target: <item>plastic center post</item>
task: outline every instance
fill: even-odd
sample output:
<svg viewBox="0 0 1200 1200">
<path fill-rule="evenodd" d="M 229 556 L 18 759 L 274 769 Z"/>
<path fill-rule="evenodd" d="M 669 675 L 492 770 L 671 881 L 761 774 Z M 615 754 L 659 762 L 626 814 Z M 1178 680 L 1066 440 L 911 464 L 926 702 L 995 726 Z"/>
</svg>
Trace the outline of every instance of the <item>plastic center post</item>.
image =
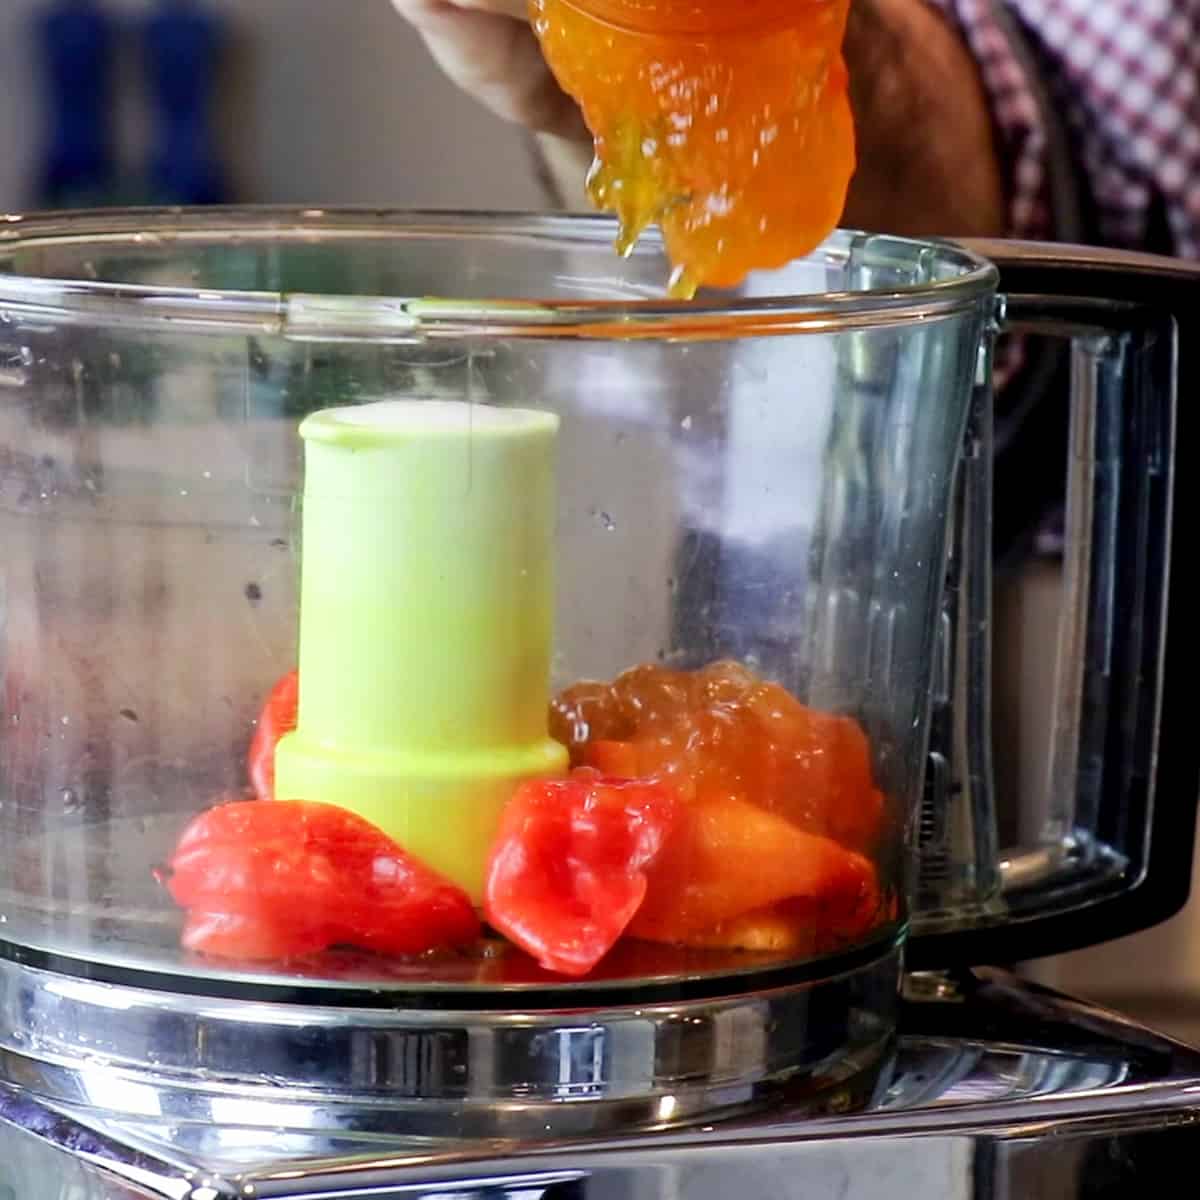
<svg viewBox="0 0 1200 1200">
<path fill-rule="evenodd" d="M 559 419 L 551 413 L 429 400 L 393 400 L 316 412 L 301 424 L 306 469 L 302 529 L 298 725 L 276 751 L 276 796 L 338 804 L 374 823 L 411 853 L 464 888 L 480 903 L 485 862 L 502 809 L 521 780 L 566 772 L 567 753 L 547 732 L 554 598 L 555 456 Z"/>
</svg>

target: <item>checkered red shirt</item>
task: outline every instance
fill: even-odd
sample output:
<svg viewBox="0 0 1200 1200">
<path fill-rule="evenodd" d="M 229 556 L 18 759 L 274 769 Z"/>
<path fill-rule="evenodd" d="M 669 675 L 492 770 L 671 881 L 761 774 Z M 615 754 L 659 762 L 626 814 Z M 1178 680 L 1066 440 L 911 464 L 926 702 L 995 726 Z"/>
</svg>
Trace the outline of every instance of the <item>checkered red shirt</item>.
<svg viewBox="0 0 1200 1200">
<path fill-rule="evenodd" d="M 1090 216 L 1090 240 L 1116 247 L 1157 250 L 1200 258 L 1200 0 L 927 0 L 957 22 L 981 67 L 1007 169 L 1011 195 L 1010 233 L 1016 237 L 1051 238 L 1058 236 L 1051 201 L 1049 120 L 1061 117 L 1069 154 Z"/>
</svg>

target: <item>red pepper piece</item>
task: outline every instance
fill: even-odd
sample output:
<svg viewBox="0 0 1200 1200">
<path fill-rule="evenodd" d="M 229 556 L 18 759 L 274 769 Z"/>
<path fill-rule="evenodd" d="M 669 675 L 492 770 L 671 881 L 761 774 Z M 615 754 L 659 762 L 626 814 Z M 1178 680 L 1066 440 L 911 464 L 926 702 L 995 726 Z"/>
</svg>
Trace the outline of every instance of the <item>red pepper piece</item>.
<svg viewBox="0 0 1200 1200">
<path fill-rule="evenodd" d="M 275 754 L 276 746 L 282 737 L 296 728 L 298 705 L 298 672 L 294 669 L 282 677 L 272 689 L 260 714 L 248 754 L 248 768 L 251 785 L 256 796 L 263 800 L 274 799 Z"/>
<path fill-rule="evenodd" d="M 337 806 L 300 801 L 237 801 L 216 806 L 194 819 L 180 839 L 171 862 L 168 887 L 175 901 L 190 912 L 183 943 L 190 949 L 213 956 L 265 960 L 294 957 L 342 943 L 397 956 L 471 942 L 480 934 L 480 922 L 465 892 L 420 863 L 369 822 Z"/>
<path fill-rule="evenodd" d="M 678 801 L 668 785 L 652 781 L 605 778 L 592 769 L 580 768 L 565 778 L 524 783 L 506 807 L 488 865 L 485 889 L 485 912 L 489 923 L 532 956 L 543 968 L 572 978 L 586 975 L 614 945 L 639 909 L 647 889 L 646 868 L 654 861 L 675 819 Z"/>
</svg>

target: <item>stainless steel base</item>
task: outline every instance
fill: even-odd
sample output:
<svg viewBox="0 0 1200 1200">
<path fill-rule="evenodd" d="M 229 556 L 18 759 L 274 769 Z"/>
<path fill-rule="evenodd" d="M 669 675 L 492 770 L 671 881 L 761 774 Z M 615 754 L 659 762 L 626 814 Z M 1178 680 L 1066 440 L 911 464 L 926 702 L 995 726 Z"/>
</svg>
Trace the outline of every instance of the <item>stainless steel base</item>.
<svg viewBox="0 0 1200 1200">
<path fill-rule="evenodd" d="M 1200 1147 L 1200 1053 L 1122 1020 L 991 971 L 955 979 L 913 979 L 901 1015 L 901 1033 L 872 1094 L 859 1111 L 817 1117 L 786 1107 L 697 1128 L 534 1144 L 469 1141 L 436 1144 L 403 1136 L 272 1132 L 239 1119 L 256 1115 L 235 1094 L 211 1122 L 186 1122 L 157 1110 L 148 1092 L 141 1115 L 104 1120 L 95 1109 L 49 1104 L 16 1087 L 0 1087 L 0 1197 L 9 1200 L 449 1200 L 814 1200 L 831 1195 L 856 1200 L 1118 1200 L 1130 1195 L 1187 1195 Z M 119 1088 L 119 1077 L 100 1070 L 94 1078 L 99 1095 L 105 1078 Z"/>
<path fill-rule="evenodd" d="M 704 1001 L 566 1011 L 429 1011 L 244 1001 L 90 981 L 0 960 L 0 1079 L 47 1101 L 89 1109 L 100 1119 L 140 1118 L 151 1112 L 163 1120 L 336 1137 L 381 1134 L 440 1139 L 519 1138 L 527 1140 L 667 1128 L 784 1102 L 818 1111 L 847 1107 L 894 1035 L 900 976 L 899 950 L 884 944 L 873 960 L 816 982 Z"/>
</svg>

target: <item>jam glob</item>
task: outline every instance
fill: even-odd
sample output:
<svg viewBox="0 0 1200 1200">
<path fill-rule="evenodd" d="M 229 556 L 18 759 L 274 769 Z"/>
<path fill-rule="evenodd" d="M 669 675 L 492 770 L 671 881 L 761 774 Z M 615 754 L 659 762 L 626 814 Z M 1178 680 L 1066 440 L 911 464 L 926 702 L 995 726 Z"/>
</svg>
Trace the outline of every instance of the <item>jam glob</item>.
<svg viewBox="0 0 1200 1200">
<path fill-rule="evenodd" d="M 619 249 L 627 253 L 646 226 L 659 222 L 673 267 L 672 292 L 689 299 L 698 286 L 736 287 L 750 271 L 779 267 L 810 252 L 838 225 L 856 163 L 854 130 L 842 47 L 850 0 L 544 0 L 531 0 L 531 14 L 544 53 L 562 88 L 578 102 L 594 138 L 596 158 L 587 186 L 594 204 L 617 215 L 621 226 Z"/>
<path fill-rule="evenodd" d="M 849 943 L 881 921 L 886 905 L 870 855 L 879 840 L 884 812 L 883 796 L 874 784 L 867 738 L 856 721 L 805 707 L 780 685 L 762 680 L 737 663 L 717 663 L 693 673 L 642 665 L 609 684 L 586 682 L 565 690 L 552 704 L 550 733 L 568 747 L 573 765 L 593 767 L 611 776 L 669 781 L 681 801 L 680 815 L 660 854 L 649 867 L 646 899 L 628 927 L 632 937 L 696 947 L 816 953 Z"/>
<path fill-rule="evenodd" d="M 867 737 L 856 721 L 805 707 L 780 685 L 762 680 L 737 663 L 717 663 L 692 673 L 655 666 L 636 667 L 609 684 L 585 682 L 566 689 L 552 704 L 551 735 L 568 747 L 573 765 L 591 766 L 608 774 L 629 777 L 657 776 L 670 780 L 685 801 L 744 800 L 777 815 L 802 832 L 826 836 L 853 850 L 871 852 L 880 832 L 884 798 L 874 785 Z"/>
</svg>

